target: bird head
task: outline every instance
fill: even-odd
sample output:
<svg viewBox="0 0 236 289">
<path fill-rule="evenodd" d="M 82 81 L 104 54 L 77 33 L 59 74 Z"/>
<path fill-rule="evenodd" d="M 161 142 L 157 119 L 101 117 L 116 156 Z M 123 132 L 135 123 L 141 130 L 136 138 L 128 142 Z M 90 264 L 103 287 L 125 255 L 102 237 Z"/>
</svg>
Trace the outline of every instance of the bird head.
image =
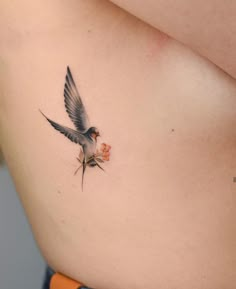
<svg viewBox="0 0 236 289">
<path fill-rule="evenodd" d="M 88 132 L 87 132 L 89 136 L 95 140 L 96 140 L 99 135 L 100 137 L 100 134 L 97 128 L 96 127 L 93 127 L 89 128 Z"/>
</svg>

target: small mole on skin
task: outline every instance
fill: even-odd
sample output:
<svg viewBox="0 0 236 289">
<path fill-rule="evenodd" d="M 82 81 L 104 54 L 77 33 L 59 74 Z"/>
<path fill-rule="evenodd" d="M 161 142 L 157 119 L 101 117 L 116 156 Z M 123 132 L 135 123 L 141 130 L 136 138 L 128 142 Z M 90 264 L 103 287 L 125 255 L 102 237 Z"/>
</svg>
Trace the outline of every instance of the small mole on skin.
<svg viewBox="0 0 236 289">
<path fill-rule="evenodd" d="M 171 131 L 174 132 L 175 131 L 172 127 Z"/>
<path fill-rule="evenodd" d="M 59 190 L 56 192 L 59 194 L 61 194 L 61 191 Z"/>
<path fill-rule="evenodd" d="M 89 33 L 92 31 L 89 29 L 86 31 Z"/>
</svg>

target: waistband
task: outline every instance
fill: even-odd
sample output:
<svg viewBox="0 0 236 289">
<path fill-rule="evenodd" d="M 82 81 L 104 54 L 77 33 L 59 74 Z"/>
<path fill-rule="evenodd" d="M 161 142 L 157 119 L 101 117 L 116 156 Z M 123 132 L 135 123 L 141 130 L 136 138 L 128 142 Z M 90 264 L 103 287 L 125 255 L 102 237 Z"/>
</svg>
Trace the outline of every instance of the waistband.
<svg viewBox="0 0 236 289">
<path fill-rule="evenodd" d="M 77 281 L 71 279 L 59 273 L 54 273 L 52 277 L 50 283 L 50 289 L 92 289 L 85 286 L 81 283 Z"/>
<path fill-rule="evenodd" d="M 46 273 L 46 277 L 45 281 L 44 288 L 57 289 L 93 289 L 86 286 L 82 283 L 78 281 L 76 281 L 60 273 L 56 272 L 55 273 L 52 269 L 48 268 Z M 48 284 L 48 285 L 46 284 L 47 282 Z"/>
</svg>

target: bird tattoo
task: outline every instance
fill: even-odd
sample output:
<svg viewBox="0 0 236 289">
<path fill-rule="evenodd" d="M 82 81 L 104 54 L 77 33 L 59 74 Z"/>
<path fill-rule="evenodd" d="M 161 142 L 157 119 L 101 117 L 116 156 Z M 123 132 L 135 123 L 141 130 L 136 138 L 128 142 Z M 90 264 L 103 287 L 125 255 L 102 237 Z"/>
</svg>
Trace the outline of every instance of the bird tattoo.
<svg viewBox="0 0 236 289">
<path fill-rule="evenodd" d="M 111 146 L 105 143 L 101 143 L 100 149 L 97 149 L 97 139 L 100 135 L 99 130 L 95 127 L 89 125 L 89 119 L 80 95 L 77 88 L 75 83 L 71 72 L 69 67 L 67 67 L 67 71 L 65 79 L 64 90 L 64 102 L 67 114 L 73 123 L 76 129 L 69 128 L 57 123 L 50 119 L 40 110 L 41 113 L 51 125 L 55 129 L 65 136 L 71 141 L 79 145 L 80 145 L 80 152 L 77 158 L 80 164 L 74 174 L 75 176 L 81 167 L 82 169 L 82 191 L 83 189 L 84 177 L 85 171 L 87 167 L 97 167 L 102 170 L 104 170 L 100 164 L 106 162 L 104 161 L 109 161 L 110 156 L 110 152 Z"/>
</svg>

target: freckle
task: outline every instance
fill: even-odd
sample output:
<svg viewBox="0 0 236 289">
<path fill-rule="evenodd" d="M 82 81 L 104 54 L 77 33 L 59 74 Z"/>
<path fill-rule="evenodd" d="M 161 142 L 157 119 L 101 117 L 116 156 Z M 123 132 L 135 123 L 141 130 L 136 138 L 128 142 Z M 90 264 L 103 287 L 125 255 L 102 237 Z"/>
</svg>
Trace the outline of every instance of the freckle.
<svg viewBox="0 0 236 289">
<path fill-rule="evenodd" d="M 59 190 L 56 192 L 59 194 L 61 194 L 61 191 Z"/>
<path fill-rule="evenodd" d="M 175 131 L 172 127 L 171 131 L 174 132 Z"/>
</svg>

